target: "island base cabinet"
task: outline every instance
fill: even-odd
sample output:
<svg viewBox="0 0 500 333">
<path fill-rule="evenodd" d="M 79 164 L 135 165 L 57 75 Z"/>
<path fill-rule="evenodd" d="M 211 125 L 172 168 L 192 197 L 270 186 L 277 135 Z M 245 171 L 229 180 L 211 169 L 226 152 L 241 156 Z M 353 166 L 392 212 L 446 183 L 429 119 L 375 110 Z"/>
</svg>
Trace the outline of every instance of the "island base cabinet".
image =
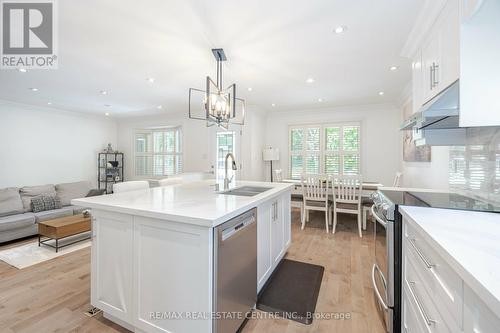
<svg viewBox="0 0 500 333">
<path fill-rule="evenodd" d="M 115 213 L 104 212 L 100 211 L 93 211 L 92 230 L 92 241 L 91 254 L 92 258 L 91 277 L 91 301 L 92 305 L 117 318 L 126 322 L 132 322 L 132 308 L 133 264 L 131 259 L 133 252 L 131 244 L 133 243 L 133 220 L 132 216 Z"/>
<path fill-rule="evenodd" d="M 288 248 L 291 242 L 291 219 L 290 200 L 291 192 L 276 197 L 258 207 L 257 250 L 257 257 L 258 268 L 257 266 L 258 282 L 257 291 L 259 292 L 265 284 L 273 272 L 285 255 Z"/>
<path fill-rule="evenodd" d="M 91 303 L 103 311 L 106 318 L 135 332 L 168 332 L 172 333 L 191 332 L 212 332 L 212 314 L 213 252 L 212 229 L 198 226 L 129 215 L 93 210 L 93 232 L 91 278 Z"/>
<path fill-rule="evenodd" d="M 204 333 L 212 333 L 214 302 L 213 290 L 214 282 L 214 229 L 209 227 L 93 209 L 93 215 L 91 275 L 91 304 L 103 311 L 106 318 L 134 332 L 175 333 L 191 332 Z M 267 200 L 257 207 L 257 292 L 261 289 L 284 256 L 290 243 L 290 190 Z"/>
<path fill-rule="evenodd" d="M 271 273 L 272 268 L 271 249 L 271 204 L 268 201 L 257 208 L 257 254 L 258 258 L 257 263 L 257 274 L 258 292 L 261 289 L 267 280 Z"/>
<path fill-rule="evenodd" d="M 204 316 L 211 313 L 212 307 L 212 253 L 211 249 L 212 239 L 211 229 L 190 225 L 173 223 L 141 217 L 135 217 L 134 230 L 134 286 L 133 290 L 134 318 L 135 327 L 148 332 L 211 332 L 212 318 Z"/>
</svg>

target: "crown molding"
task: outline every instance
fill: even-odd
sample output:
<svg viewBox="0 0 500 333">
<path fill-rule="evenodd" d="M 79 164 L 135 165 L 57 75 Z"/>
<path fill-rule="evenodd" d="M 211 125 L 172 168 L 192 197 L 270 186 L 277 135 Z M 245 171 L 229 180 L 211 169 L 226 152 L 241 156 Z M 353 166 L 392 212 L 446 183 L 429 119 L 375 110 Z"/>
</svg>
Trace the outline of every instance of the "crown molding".
<svg viewBox="0 0 500 333">
<path fill-rule="evenodd" d="M 402 49 L 400 55 L 406 58 L 413 58 L 415 54 L 427 36 L 430 30 L 448 1 L 457 1 L 455 0 L 425 0 L 425 1 L 409 34 L 405 44 Z"/>
</svg>

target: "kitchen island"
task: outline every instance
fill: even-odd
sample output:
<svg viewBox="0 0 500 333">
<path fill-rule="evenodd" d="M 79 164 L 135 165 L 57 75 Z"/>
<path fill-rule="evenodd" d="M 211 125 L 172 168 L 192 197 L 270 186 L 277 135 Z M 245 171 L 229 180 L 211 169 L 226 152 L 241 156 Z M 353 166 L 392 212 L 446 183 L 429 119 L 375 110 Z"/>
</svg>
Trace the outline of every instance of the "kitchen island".
<svg viewBox="0 0 500 333">
<path fill-rule="evenodd" d="M 256 182 L 236 182 L 232 187 L 237 191 L 232 193 L 216 192 L 213 180 L 211 180 L 73 200 L 71 204 L 92 208 L 91 301 L 92 305 L 102 310 L 106 318 L 132 331 L 139 332 L 214 332 L 214 321 L 212 315 L 215 311 L 216 296 L 214 289 L 217 272 L 214 263 L 217 227 L 255 208 L 257 217 L 256 254 L 256 289 L 260 290 L 285 254 L 290 244 L 290 202 L 292 184 Z M 237 193 L 242 187 L 268 189 L 260 193 Z"/>
</svg>

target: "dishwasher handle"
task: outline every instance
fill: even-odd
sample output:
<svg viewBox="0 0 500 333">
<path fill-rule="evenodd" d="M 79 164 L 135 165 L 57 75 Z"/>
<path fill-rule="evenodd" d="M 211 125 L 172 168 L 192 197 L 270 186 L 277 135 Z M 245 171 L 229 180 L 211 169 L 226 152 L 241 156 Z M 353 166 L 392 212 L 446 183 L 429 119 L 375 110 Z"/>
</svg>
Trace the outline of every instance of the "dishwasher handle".
<svg viewBox="0 0 500 333">
<path fill-rule="evenodd" d="M 224 241 L 234 236 L 245 229 L 250 225 L 256 222 L 255 216 L 251 216 L 245 220 L 235 226 L 230 227 L 221 231 L 221 241 Z"/>
</svg>

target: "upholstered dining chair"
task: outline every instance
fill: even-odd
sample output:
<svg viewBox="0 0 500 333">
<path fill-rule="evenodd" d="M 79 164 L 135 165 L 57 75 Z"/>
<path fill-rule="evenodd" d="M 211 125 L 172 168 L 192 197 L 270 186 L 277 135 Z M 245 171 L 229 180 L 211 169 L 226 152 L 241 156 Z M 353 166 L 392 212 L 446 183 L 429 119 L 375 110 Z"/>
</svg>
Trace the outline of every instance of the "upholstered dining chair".
<svg viewBox="0 0 500 333">
<path fill-rule="evenodd" d="M 312 210 L 325 212 L 325 220 L 326 232 L 329 233 L 329 225 L 331 220 L 332 208 L 332 203 L 329 199 L 329 190 L 331 181 L 329 176 L 325 175 L 302 175 L 301 182 L 303 194 L 303 207 L 304 211 L 302 215 L 302 224 L 301 229 L 304 229 L 306 221 L 309 221 L 309 211 Z"/>
<path fill-rule="evenodd" d="M 337 220 L 337 213 L 344 213 L 357 215 L 359 236 L 362 237 L 362 215 L 361 206 L 362 184 L 362 176 L 341 176 L 334 178 L 332 187 L 333 193 L 333 234 L 336 230 Z"/>
<path fill-rule="evenodd" d="M 144 181 L 130 181 L 113 184 L 113 192 L 115 193 L 119 193 L 132 191 L 136 190 L 145 189 L 149 188 L 150 186 L 148 181 L 142 180 Z"/>
</svg>

